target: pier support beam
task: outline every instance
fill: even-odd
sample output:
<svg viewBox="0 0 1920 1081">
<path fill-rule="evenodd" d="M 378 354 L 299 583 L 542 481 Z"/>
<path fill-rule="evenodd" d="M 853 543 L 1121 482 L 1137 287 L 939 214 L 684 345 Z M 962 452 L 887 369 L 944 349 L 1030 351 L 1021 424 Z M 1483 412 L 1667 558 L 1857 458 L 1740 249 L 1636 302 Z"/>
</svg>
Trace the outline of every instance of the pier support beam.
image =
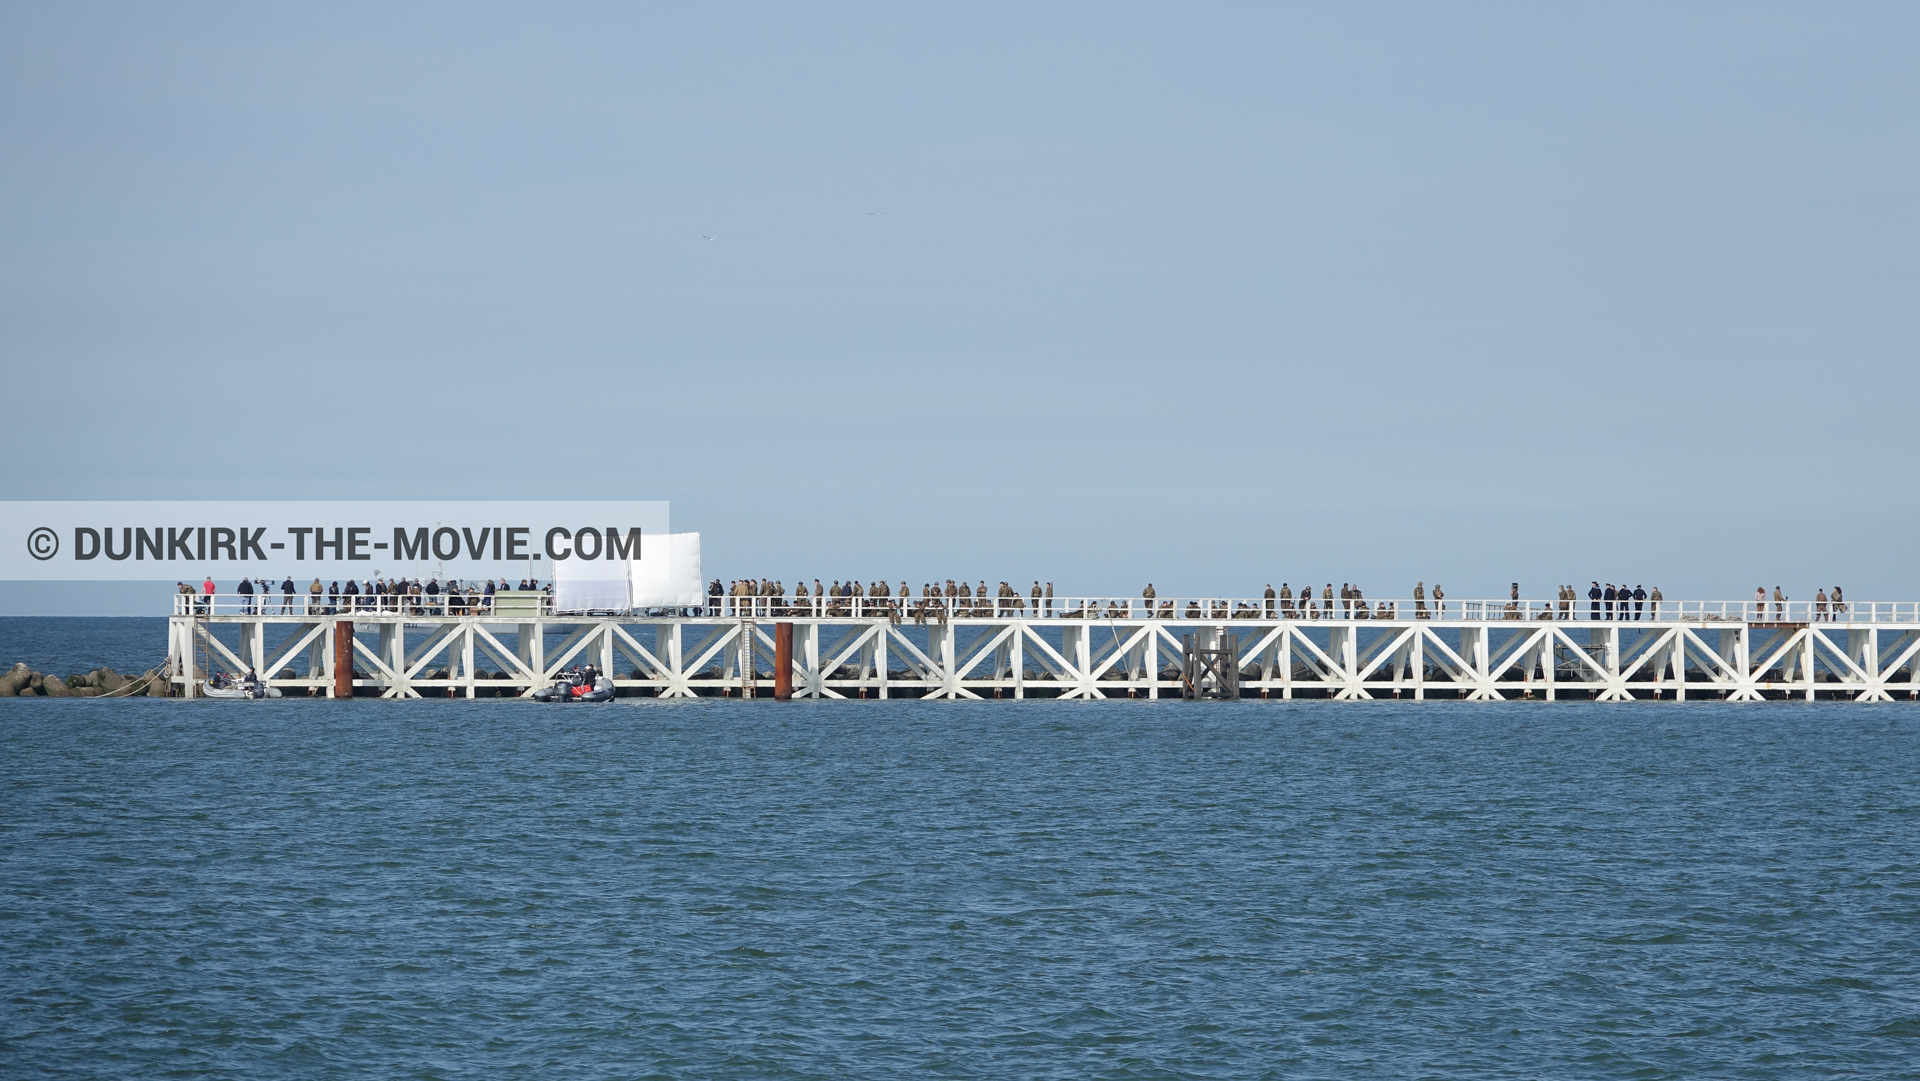
<svg viewBox="0 0 1920 1081">
<path fill-rule="evenodd" d="M 1010 636 L 1010 645 L 1009 662 L 1013 687 L 1013 698 L 1018 699 L 1025 699 L 1025 634 L 1017 632 Z"/>
<path fill-rule="evenodd" d="M 418 697 L 411 692 L 408 670 L 404 622 L 384 622 L 381 626 L 381 655 L 394 675 L 384 696 L 396 698 Z"/>
<path fill-rule="evenodd" d="M 1151 632 L 1147 637 L 1145 647 L 1145 665 L 1148 676 L 1148 699 L 1157 700 L 1159 696 L 1160 674 L 1160 657 L 1159 646 L 1160 634 Z"/>
<path fill-rule="evenodd" d="M 314 634 L 307 649 L 307 668 L 304 678 L 309 681 L 309 689 L 305 692 L 310 695 L 315 693 L 314 684 L 326 678 L 329 671 L 329 656 L 332 651 L 332 643 L 324 634 Z"/>
<path fill-rule="evenodd" d="M 1686 701 L 1686 633 L 1684 629 L 1678 629 L 1674 634 L 1671 658 L 1671 668 L 1675 685 L 1675 701 Z"/>
<path fill-rule="evenodd" d="M 780 622 L 775 625 L 774 697 L 776 701 L 791 701 L 793 690 L 792 672 L 793 666 L 793 624 L 789 622 Z"/>
<path fill-rule="evenodd" d="M 169 652 L 174 660 L 174 678 L 180 685 L 180 697 L 190 699 L 196 697 L 194 625 L 192 621 L 176 619 L 170 622 L 172 644 Z"/>
<path fill-rule="evenodd" d="M 1404 680 L 1405 688 L 1403 695 L 1419 699 L 1426 674 L 1427 659 L 1426 638 L 1431 632 L 1428 628 L 1416 624 L 1405 645 L 1403 662 L 1406 670 Z"/>
<path fill-rule="evenodd" d="M 1816 700 L 1816 653 L 1813 633 L 1807 632 L 1802 645 L 1803 658 L 1802 663 L 1806 685 L 1804 694 L 1805 700 L 1811 702 Z"/>
<path fill-rule="evenodd" d="M 335 620 L 332 647 L 333 682 L 328 696 L 334 698 L 351 698 L 353 694 L 353 682 L 352 673 L 354 629 L 352 618 Z"/>
<path fill-rule="evenodd" d="M 1550 629 L 1542 638 L 1538 663 L 1541 669 L 1541 676 L 1544 687 L 1543 698 L 1550 702 L 1556 700 L 1556 637 Z"/>
</svg>

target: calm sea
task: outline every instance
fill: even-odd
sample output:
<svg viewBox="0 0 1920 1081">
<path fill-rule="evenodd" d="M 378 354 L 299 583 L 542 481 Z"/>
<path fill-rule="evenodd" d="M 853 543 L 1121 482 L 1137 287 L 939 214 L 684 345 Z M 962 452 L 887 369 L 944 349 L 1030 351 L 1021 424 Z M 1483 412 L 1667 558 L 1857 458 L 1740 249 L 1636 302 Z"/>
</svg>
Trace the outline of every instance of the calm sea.
<svg viewBox="0 0 1920 1081">
<path fill-rule="evenodd" d="M 1913 706 L 1525 703 L 799 703 L 635 700 L 552 708 L 510 701 L 197 702 L 0 699 L 0 1075 L 26 1077 L 812 1078 L 873 1077 L 1918 1077 L 1920 1065 L 1920 710 Z"/>
</svg>

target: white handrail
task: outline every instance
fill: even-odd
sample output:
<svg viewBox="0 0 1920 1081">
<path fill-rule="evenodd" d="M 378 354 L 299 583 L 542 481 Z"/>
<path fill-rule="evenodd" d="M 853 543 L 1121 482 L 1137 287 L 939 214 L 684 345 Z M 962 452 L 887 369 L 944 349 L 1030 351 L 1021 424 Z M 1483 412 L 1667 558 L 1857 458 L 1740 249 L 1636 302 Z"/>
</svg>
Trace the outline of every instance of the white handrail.
<svg viewBox="0 0 1920 1081">
<path fill-rule="evenodd" d="M 1920 623 L 1920 601 L 1862 601 L 1682 600 L 1594 602 L 1581 600 L 1452 598 L 1324 599 L 1245 597 L 1042 597 L 717 597 L 704 606 L 672 610 L 712 618 L 885 618 L 915 622 L 957 619 L 1226 620 L 1505 622 L 1707 623 L 1876 625 Z M 553 615 L 551 597 L 537 592 L 509 592 L 498 602 L 489 594 L 356 595 L 271 592 L 250 593 L 174 594 L 174 615 L 323 617 L 345 615 L 464 616 Z"/>
</svg>

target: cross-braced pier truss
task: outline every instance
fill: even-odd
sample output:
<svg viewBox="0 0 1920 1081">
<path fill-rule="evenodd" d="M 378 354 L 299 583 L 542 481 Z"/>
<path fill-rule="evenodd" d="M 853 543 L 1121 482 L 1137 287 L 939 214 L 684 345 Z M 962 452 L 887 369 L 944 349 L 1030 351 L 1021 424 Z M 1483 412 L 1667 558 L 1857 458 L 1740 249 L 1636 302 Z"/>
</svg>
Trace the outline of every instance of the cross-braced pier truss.
<svg viewBox="0 0 1920 1081">
<path fill-rule="evenodd" d="M 1374 602 L 1277 608 L 1270 599 L 1196 598 L 1148 602 L 1063 597 L 1032 608 L 1018 598 L 901 602 L 883 599 L 822 599 L 811 605 L 767 598 L 718 599 L 717 607 L 666 613 L 582 614 L 433 607 L 325 608 L 317 598 L 243 597 L 179 598 L 170 625 L 170 671 L 179 694 L 192 697 L 206 672 L 254 670 L 286 694 L 398 698 L 528 696 L 584 663 L 613 675 L 620 694 L 667 697 L 768 695 L 776 683 L 776 627 L 792 624 L 790 688 L 800 698 L 1071 699 L 1219 696 L 1220 673 L 1193 687 L 1186 650 L 1231 651 L 1240 698 L 1685 700 L 1839 699 L 1866 702 L 1920 699 L 1920 604 L 1858 601 L 1816 611 L 1802 601 L 1755 611 L 1753 602 L 1668 602 L 1605 613 L 1558 601 Z"/>
</svg>

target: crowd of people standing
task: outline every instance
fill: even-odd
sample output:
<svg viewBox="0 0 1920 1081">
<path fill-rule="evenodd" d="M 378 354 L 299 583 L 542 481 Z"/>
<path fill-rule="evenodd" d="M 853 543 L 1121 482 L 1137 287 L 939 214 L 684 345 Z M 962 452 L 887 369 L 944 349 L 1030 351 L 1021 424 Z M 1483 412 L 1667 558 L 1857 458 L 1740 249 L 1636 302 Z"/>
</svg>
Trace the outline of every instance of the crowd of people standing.
<svg viewBox="0 0 1920 1081">
<path fill-rule="evenodd" d="M 1264 611 L 1267 618 L 1300 619 L 1391 619 L 1400 616 L 1400 603 L 1384 600 L 1370 604 L 1359 586 L 1343 582 L 1337 592 L 1330 581 L 1321 587 L 1317 602 L 1312 585 L 1304 586 L 1297 595 L 1284 581 L 1277 592 L 1270 583 L 1264 590 Z M 1522 601 L 1518 582 L 1510 584 L 1509 597 L 1503 606 L 1497 601 L 1474 600 L 1454 603 L 1461 605 L 1459 613 L 1470 619 L 1549 620 L 1575 620 L 1578 591 L 1571 585 L 1559 586 L 1555 603 Z M 1591 619 L 1639 619 L 1658 614 L 1662 595 L 1657 585 L 1650 591 L 1641 586 L 1629 587 L 1593 583 Z M 1412 588 L 1412 618 L 1419 620 L 1446 618 L 1449 611 L 1444 588 L 1437 581 L 1430 593 L 1422 579 Z"/>
<path fill-rule="evenodd" d="M 1004 579 L 991 591 L 985 580 L 924 582 L 917 592 L 903 579 L 896 589 L 886 581 L 797 582 L 790 600 L 785 583 L 771 579 L 740 579 L 724 586 L 716 577 L 707 588 L 706 615 L 731 617 L 880 616 L 922 624 L 954 617 L 1037 616 L 1135 618 L 1134 603 L 1128 600 L 1074 601 L 1074 610 L 1056 609 L 1053 582 L 1034 581 L 1025 595 Z M 465 581 L 396 577 L 323 584 L 317 577 L 302 589 L 290 575 L 277 584 L 265 578 L 241 579 L 234 590 L 245 614 L 273 614 L 276 598 L 279 615 L 308 615 L 373 612 L 460 616 L 491 611 L 495 594 L 512 590 L 552 594 L 552 586 L 532 579 Z M 1294 589 L 1285 581 L 1276 589 L 1268 583 L 1260 603 L 1216 601 L 1190 601 L 1177 613 L 1173 600 L 1159 600 L 1151 582 L 1143 589 L 1140 615 L 1145 618 L 1394 619 L 1401 615 L 1400 601 L 1368 601 L 1358 584 L 1344 583 Z M 1659 619 L 1663 597 L 1659 587 L 1614 585 L 1593 580 L 1586 594 L 1590 621 Z M 1517 581 L 1498 615 L 1487 610 L 1499 602 L 1468 600 L 1460 613 L 1470 618 L 1573 620 L 1579 617 L 1579 591 L 1574 585 L 1559 585 L 1555 602 L 1522 602 Z M 1447 618 L 1449 604 L 1439 582 L 1429 591 L 1422 580 L 1412 590 L 1413 619 Z M 1785 620 L 1790 598 L 1779 586 L 1755 588 L 1752 618 Z M 1831 621 L 1848 611 L 1840 585 L 1818 590 L 1811 606 L 1814 621 Z M 191 597 L 195 613 L 208 611 L 217 587 L 210 577 L 197 590 L 192 583 L 177 583 L 178 592 Z"/>
<path fill-rule="evenodd" d="M 785 583 L 774 579 L 740 579 L 724 586 L 717 577 L 708 584 L 708 616 L 768 617 L 791 616 L 885 616 L 897 624 L 910 617 L 916 624 L 945 620 L 951 616 L 984 617 L 1030 611 L 1051 616 L 1053 609 L 1053 584 L 1035 581 L 1026 597 L 1004 580 L 991 593 L 984 579 L 976 587 L 964 581 L 923 582 L 918 595 L 905 579 L 895 589 L 885 579 L 866 584 L 854 579 L 824 585 L 816 578 L 810 590 L 804 579 L 795 584 L 790 601 Z"/>
<path fill-rule="evenodd" d="M 1301 587 L 1297 593 L 1288 582 L 1266 585 L 1261 601 L 1190 600 L 1178 611 L 1173 600 L 1160 600 L 1151 582 L 1142 591 L 1139 609 L 1132 600 L 1074 600 L 1071 612 L 1064 603 L 1056 610 L 1053 583 L 1034 582 L 1026 595 L 1003 580 L 991 591 L 983 579 L 976 587 L 964 581 L 924 582 L 917 593 L 905 580 L 895 588 L 884 580 L 864 584 L 858 580 L 798 582 L 790 596 L 785 582 L 772 579 L 742 579 L 724 584 L 717 578 L 709 582 L 706 614 L 725 617 L 840 616 L 885 616 L 922 623 L 951 616 L 988 617 L 1030 613 L 1040 617 L 1152 618 L 1231 619 L 1346 619 L 1387 620 L 1401 617 L 1402 601 L 1369 601 L 1359 585 L 1348 583 Z M 1571 585 L 1560 586 L 1556 603 L 1521 601 L 1518 583 L 1513 583 L 1505 607 L 1486 601 L 1454 602 L 1467 618 L 1576 620 L 1578 591 Z M 1593 583 L 1591 618 L 1598 620 L 1657 618 L 1663 598 L 1659 588 Z M 1450 611 L 1443 586 L 1437 582 L 1429 592 L 1423 580 L 1413 588 L 1411 614 L 1414 619 L 1446 618 Z"/>
<path fill-rule="evenodd" d="M 1831 588 L 1831 594 L 1824 588 L 1818 589 L 1812 604 L 1812 615 L 1815 622 L 1833 621 L 1847 611 L 1842 587 L 1836 585 Z M 1773 619 L 1780 622 L 1786 619 L 1790 599 L 1777 584 L 1773 589 L 1771 597 Z M 1765 587 L 1756 587 L 1754 599 L 1755 618 L 1765 620 L 1768 615 L 1768 595 Z"/>
<path fill-rule="evenodd" d="M 1592 581 L 1587 594 L 1590 606 L 1589 615 L 1591 620 L 1639 620 L 1649 615 L 1648 608 L 1650 604 L 1652 618 L 1658 618 L 1661 603 L 1664 599 L 1657 584 L 1651 591 L 1640 585 L 1632 587 Z M 1577 588 L 1571 585 L 1560 586 L 1559 605 L 1562 619 L 1571 618 L 1569 613 L 1577 604 Z"/>
<path fill-rule="evenodd" d="M 347 579 L 344 586 L 337 580 L 325 585 L 318 577 L 304 588 L 298 587 L 290 574 L 276 586 L 271 580 L 242 578 L 232 592 L 242 598 L 240 603 L 243 614 L 274 614 L 276 596 L 280 615 L 329 615 L 358 612 L 457 616 L 491 611 L 495 594 L 511 590 L 551 593 L 551 583 L 543 586 L 537 580 L 523 579 L 515 587 L 507 579 L 471 581 L 406 578 L 378 577 L 363 581 Z M 209 576 L 198 591 L 189 583 L 177 583 L 178 592 L 196 599 L 192 602 L 196 614 L 208 611 L 217 586 Z"/>
</svg>

